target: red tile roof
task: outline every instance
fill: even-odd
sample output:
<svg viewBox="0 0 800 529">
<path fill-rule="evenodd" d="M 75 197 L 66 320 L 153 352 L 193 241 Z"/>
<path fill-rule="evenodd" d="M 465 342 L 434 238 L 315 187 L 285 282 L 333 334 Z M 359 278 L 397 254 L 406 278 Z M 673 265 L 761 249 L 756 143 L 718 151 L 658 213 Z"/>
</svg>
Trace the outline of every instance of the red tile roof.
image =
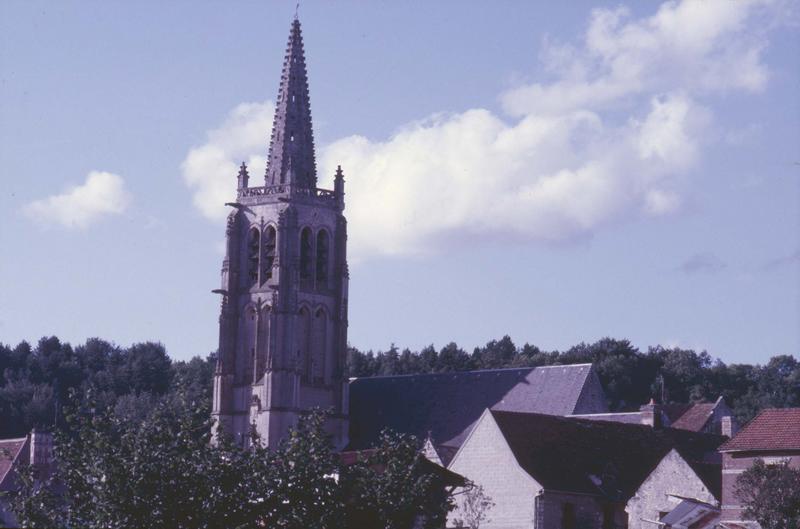
<svg viewBox="0 0 800 529">
<path fill-rule="evenodd" d="M 765 409 L 745 426 L 739 433 L 720 447 L 719 451 L 765 451 L 800 450 L 800 408 L 784 408 L 782 409 Z"/>
<path fill-rule="evenodd" d="M 713 413 L 717 403 L 695 403 L 670 425 L 674 428 L 698 432 L 703 429 Z"/>
<path fill-rule="evenodd" d="M 682 415 L 692 407 L 692 404 L 682 403 L 669 403 L 667 404 L 662 404 L 661 407 L 662 412 L 666 415 L 669 420 L 671 424 L 677 421 L 680 417 Z"/>
<path fill-rule="evenodd" d="M 18 439 L 12 439 L 0 440 L 0 485 L 5 481 L 7 475 L 11 469 L 16 458 L 26 443 L 27 438 L 20 438 Z"/>
</svg>

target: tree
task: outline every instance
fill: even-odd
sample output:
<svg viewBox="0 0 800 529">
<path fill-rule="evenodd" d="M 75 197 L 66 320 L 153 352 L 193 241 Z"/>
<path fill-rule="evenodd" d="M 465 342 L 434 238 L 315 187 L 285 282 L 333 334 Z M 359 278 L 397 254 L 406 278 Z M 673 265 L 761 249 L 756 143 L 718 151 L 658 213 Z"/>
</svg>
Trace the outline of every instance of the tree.
<svg viewBox="0 0 800 529">
<path fill-rule="evenodd" d="M 378 446 L 365 457 L 355 463 L 344 467 L 341 474 L 342 496 L 346 500 L 345 517 L 345 527 L 357 527 L 361 529 L 408 529 L 415 527 L 430 529 L 443 527 L 448 513 L 453 508 L 452 495 L 431 470 L 435 465 L 429 462 L 420 454 L 418 440 L 412 436 L 383 431 Z"/>
<path fill-rule="evenodd" d="M 557 364 L 593 363 L 606 393 L 607 400 L 612 410 L 623 409 L 632 406 L 636 407 L 652 398 L 652 384 L 657 372 L 657 364 L 648 356 L 643 355 L 627 340 L 618 340 L 606 337 L 591 344 L 581 343 L 571 348 L 557 357 Z"/>
<path fill-rule="evenodd" d="M 800 527 L 800 469 L 794 469 L 788 466 L 788 461 L 777 464 L 766 464 L 761 460 L 757 460 L 753 465 L 739 476 L 736 482 L 735 493 L 745 508 L 744 514 L 747 519 L 757 520 L 763 529 L 795 529 Z"/>
<path fill-rule="evenodd" d="M 34 529 L 42 528 L 61 527 L 64 519 L 63 504 L 58 494 L 54 492 L 58 486 L 51 476 L 44 475 L 41 471 L 33 466 L 24 464 L 15 470 L 15 481 L 17 488 L 13 494 L 8 491 L 0 492 L 0 497 L 9 497 L 12 501 L 12 507 L 18 521 L 23 523 L 23 527 Z"/>
<path fill-rule="evenodd" d="M 489 496 L 485 494 L 483 487 L 470 484 L 462 491 L 463 498 L 457 510 L 454 518 L 455 526 L 460 528 L 471 529 L 479 529 L 484 522 L 491 522 L 487 512 L 495 505 Z"/>
<path fill-rule="evenodd" d="M 419 516 L 428 522 L 425 527 L 439 527 L 451 506 L 451 494 L 438 484 L 431 470 L 420 462 L 416 440 L 407 436 L 386 436 L 368 461 L 343 466 L 323 428 L 328 415 L 318 410 L 302 416 L 286 441 L 274 450 L 263 447 L 254 432 L 249 449 L 236 445 L 223 433 L 218 442 L 211 444 L 209 410 L 179 393 L 151 401 L 141 395 L 119 400 L 115 408 L 97 408 L 91 395 L 67 413 L 70 428 L 57 434 L 55 446 L 58 466 L 54 481 L 58 483 L 59 497 L 28 479 L 13 499 L 12 507 L 20 522 L 27 527 L 79 527 L 87 529 L 141 527 L 160 529 L 187 529 L 263 527 L 286 529 L 344 529 L 351 526 L 369 529 L 410 529 Z M 353 519 L 370 523 L 352 524 Z"/>
<path fill-rule="evenodd" d="M 462 349 L 454 342 L 451 342 L 443 347 L 438 354 L 439 371 L 464 371 L 472 369 L 471 359 L 467 352 Z"/>
<path fill-rule="evenodd" d="M 472 355 L 472 361 L 476 368 L 483 369 L 490 369 L 508 367 L 517 355 L 517 350 L 515 345 L 509 336 L 507 334 L 499 340 L 493 340 L 489 342 L 482 348 L 475 348 Z"/>
</svg>

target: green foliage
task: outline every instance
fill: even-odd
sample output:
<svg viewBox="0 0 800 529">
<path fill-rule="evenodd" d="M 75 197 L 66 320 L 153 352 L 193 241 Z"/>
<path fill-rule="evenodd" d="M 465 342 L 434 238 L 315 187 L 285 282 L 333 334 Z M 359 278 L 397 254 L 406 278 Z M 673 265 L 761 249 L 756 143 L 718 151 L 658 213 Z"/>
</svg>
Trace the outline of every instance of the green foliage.
<svg viewBox="0 0 800 529">
<path fill-rule="evenodd" d="M 214 356 L 203 359 L 196 357 L 187 362 L 172 362 L 161 344 L 149 342 L 136 344 L 124 349 L 94 337 L 74 348 L 53 337 L 41 338 L 35 348 L 23 341 L 13 349 L 0 343 L 0 418 L 0 438 L 24 436 L 35 426 L 46 428 L 66 426 L 61 409 L 71 391 L 87 392 L 92 390 L 97 408 L 115 408 L 117 404 L 122 413 L 134 413 L 135 402 L 143 409 L 162 396 L 173 393 L 178 387 L 198 403 L 210 403 L 211 384 Z"/>
<path fill-rule="evenodd" d="M 489 511 L 495 505 L 490 496 L 486 495 L 482 486 L 476 486 L 472 485 L 464 489 L 461 493 L 464 497 L 454 516 L 454 526 L 467 529 L 479 529 L 482 524 L 490 522 Z"/>
<path fill-rule="evenodd" d="M 763 529 L 795 529 L 800 527 L 800 470 L 789 467 L 788 463 L 772 464 L 767 465 L 761 460 L 757 460 L 752 467 L 743 472 L 736 480 L 736 494 L 745 508 L 745 518 L 758 521 Z"/>
<path fill-rule="evenodd" d="M 12 491 L 6 491 L 0 492 L 0 497 L 4 497 L 6 501 L 10 500 L 18 520 L 23 523 L 23 527 L 35 529 L 40 528 L 48 528 L 60 525 L 60 521 L 64 519 L 63 504 L 59 495 L 54 492 L 59 486 L 50 476 L 42 474 L 41 470 L 29 465 L 22 465 L 15 470 L 16 489 Z"/>
<path fill-rule="evenodd" d="M 595 366 L 612 410 L 631 410 L 653 397 L 669 402 L 687 402 L 716 399 L 720 395 L 724 396 L 740 423 L 744 423 L 764 408 L 800 406 L 800 363 L 791 355 L 774 356 L 766 365 L 726 364 L 712 358 L 706 351 L 655 346 L 642 353 L 627 340 L 604 338 L 591 344 L 581 343 L 563 351 L 544 351 L 528 343 L 518 347 L 508 335 L 474 349 L 471 354 L 452 342 L 438 350 L 431 345 L 419 351 L 401 350 L 393 344 L 387 351 L 362 352 L 352 346 L 348 348 L 348 376 L 367 376 L 444 372 L 509 367 L 529 367 L 592 362 Z M 141 416 L 156 399 L 181 392 L 188 401 L 210 409 L 213 370 L 215 353 L 204 359 L 196 357 L 188 361 L 171 361 L 161 344 L 148 342 L 122 348 L 93 337 L 75 348 L 53 337 L 45 337 L 34 347 L 24 341 L 13 348 L 0 344 L 0 432 L 0 438 L 26 435 L 33 427 L 65 426 L 60 409 L 71 390 L 92 391 L 98 408 L 115 409 L 131 418 Z"/>
<path fill-rule="evenodd" d="M 210 443 L 210 419 L 206 408 L 191 403 L 183 393 L 160 397 L 149 412 L 132 420 L 111 409 L 98 410 L 91 394 L 65 417 L 71 427 L 58 434 L 55 445 L 58 468 L 53 489 L 37 486 L 27 477 L 11 505 L 24 527 L 84 528 L 88 529 L 136 527 L 186 529 L 265 527 L 285 529 L 344 529 L 350 527 L 385 529 L 409 529 L 418 515 L 428 516 L 428 527 L 443 520 L 450 506 L 449 495 L 430 471 L 420 466 L 416 441 L 411 437 L 389 436 L 369 460 L 344 467 L 323 429 L 327 415 L 319 411 L 303 416 L 286 441 L 273 452 L 263 447 L 254 435 L 251 448 L 240 448 L 223 435 L 216 443 Z M 353 525 L 355 519 L 367 523 Z"/>
<path fill-rule="evenodd" d="M 443 527 L 447 514 L 453 507 L 452 498 L 433 474 L 425 470 L 430 467 L 419 453 L 418 442 L 414 437 L 384 431 L 377 447 L 368 457 L 343 469 L 342 480 L 344 490 L 343 495 L 348 502 L 346 527 L 357 527 L 367 529 L 399 529 L 412 527 L 417 519 L 423 520 L 421 527 L 430 528 Z"/>
</svg>

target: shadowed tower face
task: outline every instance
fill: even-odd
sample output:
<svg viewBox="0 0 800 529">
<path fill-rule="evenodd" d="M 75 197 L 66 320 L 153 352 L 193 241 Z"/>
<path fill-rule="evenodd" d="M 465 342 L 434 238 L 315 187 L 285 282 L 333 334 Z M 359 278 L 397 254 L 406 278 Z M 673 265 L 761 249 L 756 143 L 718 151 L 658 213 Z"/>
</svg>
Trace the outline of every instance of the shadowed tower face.
<svg viewBox="0 0 800 529">
<path fill-rule="evenodd" d="M 308 84 L 300 23 L 296 18 L 292 25 L 282 71 L 263 187 L 250 187 L 248 169 L 243 163 L 238 174 L 237 198 L 226 224 L 226 253 L 222 270 L 219 352 L 214 379 L 213 412 L 216 435 L 221 427 L 243 445 L 250 444 L 250 432 L 253 427 L 268 446 L 276 447 L 303 411 L 318 407 L 334 411 L 328 427 L 338 448 L 346 445 L 348 397 L 344 368 L 347 338 L 347 300 L 346 221 L 344 217 L 344 179 L 341 169 L 336 170 L 334 190 L 318 189 Z"/>
</svg>

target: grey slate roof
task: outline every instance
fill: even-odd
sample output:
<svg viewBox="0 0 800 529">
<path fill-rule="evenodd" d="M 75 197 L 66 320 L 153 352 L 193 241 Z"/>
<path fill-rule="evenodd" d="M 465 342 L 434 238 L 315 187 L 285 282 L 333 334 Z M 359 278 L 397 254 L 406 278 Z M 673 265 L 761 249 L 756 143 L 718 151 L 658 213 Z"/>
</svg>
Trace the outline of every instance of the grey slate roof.
<svg viewBox="0 0 800 529">
<path fill-rule="evenodd" d="M 384 428 L 415 435 L 421 440 L 429 435 L 435 444 L 458 447 L 486 408 L 505 411 L 532 412 L 553 415 L 568 415 L 576 412 L 595 413 L 607 411 L 599 381 L 590 364 L 487 370 L 430 374 L 360 378 L 350 382 L 350 449 L 361 449 L 373 446 Z"/>
</svg>

